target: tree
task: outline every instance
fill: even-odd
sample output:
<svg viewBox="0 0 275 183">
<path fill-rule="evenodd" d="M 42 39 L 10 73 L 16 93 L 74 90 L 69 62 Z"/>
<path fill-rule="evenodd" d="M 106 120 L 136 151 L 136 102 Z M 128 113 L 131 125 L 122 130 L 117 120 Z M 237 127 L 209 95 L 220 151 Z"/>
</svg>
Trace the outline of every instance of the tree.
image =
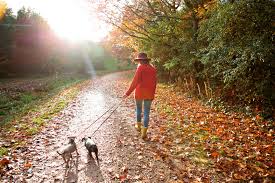
<svg viewBox="0 0 275 183">
<path fill-rule="evenodd" d="M 125 46 L 139 50 L 145 50 L 150 53 L 153 58 L 155 58 L 155 63 L 159 71 L 165 75 L 168 75 L 171 80 L 179 78 L 183 73 L 192 75 L 197 78 L 196 72 L 198 61 L 195 54 L 198 46 L 197 41 L 198 27 L 199 21 L 210 6 L 213 1 L 209 0 L 199 1 L 201 0 L 194 1 L 184 0 L 186 1 L 174 0 L 169 1 L 167 0 L 156 1 L 158 0 L 134 1 L 124 1 L 124 5 L 118 5 L 119 1 L 113 0 L 113 8 L 108 12 L 105 8 L 103 13 L 107 22 L 109 22 L 124 34 L 124 42 L 119 39 L 120 43 L 128 43 Z"/>
<path fill-rule="evenodd" d="M 209 13 L 209 17 L 202 22 L 199 34 L 201 41 L 207 46 L 202 49 L 200 56 L 201 60 L 206 67 L 205 72 L 207 76 L 224 83 L 224 93 L 234 90 L 238 99 L 246 103 L 263 104 L 269 108 L 273 108 L 271 102 L 274 101 L 274 86 L 275 82 L 274 78 L 274 46 L 272 43 L 272 36 L 274 29 L 273 25 L 275 13 L 274 14 L 275 2 L 271 0 L 243 0 L 226 3 L 220 3 L 214 10 Z M 270 116 L 271 111 L 268 112 Z"/>
<path fill-rule="evenodd" d="M 44 68 L 45 63 L 50 62 L 50 61 L 54 54 L 55 42 L 55 36 L 53 32 L 50 28 L 48 24 L 42 16 L 30 9 L 27 9 L 23 7 L 18 12 L 15 22 L 13 26 L 14 31 L 12 35 L 14 48 L 11 50 L 12 54 L 11 58 L 8 64 L 9 71 L 16 73 L 35 73 L 48 72 Z M 49 68 L 54 68 L 52 67 L 46 67 Z"/>
<path fill-rule="evenodd" d="M 268 108 L 273 108 L 274 104 L 274 60 L 274 49 L 272 43 L 272 34 L 274 38 L 274 0 L 236 0 L 232 1 L 200 0 L 142 0 L 127 1 L 111 0 L 107 4 L 102 12 L 103 19 L 116 27 L 116 31 L 114 35 L 121 35 L 116 43 L 136 50 L 148 52 L 153 58 L 153 62 L 157 67 L 160 74 L 171 81 L 182 81 L 183 79 L 191 77 L 199 84 L 209 79 L 212 89 L 218 88 L 222 90 L 222 97 L 225 99 L 232 99 L 233 94 L 238 101 L 243 101 L 243 104 L 247 104 L 269 106 Z"/>
<path fill-rule="evenodd" d="M 16 19 L 15 18 L 11 9 L 5 9 L 5 10 L 2 15 L 0 21 L 0 75 L 3 76 L 7 76 L 7 66 L 8 62 L 11 58 L 13 45 L 13 39 L 14 29 L 13 24 L 14 24 Z"/>
<path fill-rule="evenodd" d="M 15 18 L 11 9 L 6 9 L 5 13 L 3 14 L 2 19 L 0 19 L 0 57 L 0 62 L 3 61 L 10 59 L 11 53 L 10 55 L 10 51 L 12 46 L 12 37 L 14 30 L 13 26 L 12 26 L 15 22 Z"/>
</svg>

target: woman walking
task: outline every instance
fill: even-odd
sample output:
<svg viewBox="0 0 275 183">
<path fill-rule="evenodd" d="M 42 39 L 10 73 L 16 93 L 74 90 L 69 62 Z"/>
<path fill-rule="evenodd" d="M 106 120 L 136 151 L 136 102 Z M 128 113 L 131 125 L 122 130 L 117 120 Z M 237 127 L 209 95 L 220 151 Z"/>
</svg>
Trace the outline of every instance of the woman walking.
<svg viewBox="0 0 275 183">
<path fill-rule="evenodd" d="M 128 90 L 125 94 L 124 97 L 125 97 L 129 96 L 135 89 L 135 95 L 134 95 L 136 103 L 136 119 L 137 121 L 135 127 L 140 133 L 141 131 L 141 136 L 143 139 L 147 138 L 147 132 L 149 121 L 149 116 L 150 112 L 151 104 L 154 98 L 156 87 L 156 69 L 149 63 L 150 59 L 151 58 L 148 58 L 146 53 L 139 53 L 137 57 L 133 60 L 140 62 L 139 63 L 136 70 L 135 75 L 130 86 Z M 143 127 L 141 121 L 142 105 L 143 104 L 144 108 L 144 112 Z"/>
</svg>

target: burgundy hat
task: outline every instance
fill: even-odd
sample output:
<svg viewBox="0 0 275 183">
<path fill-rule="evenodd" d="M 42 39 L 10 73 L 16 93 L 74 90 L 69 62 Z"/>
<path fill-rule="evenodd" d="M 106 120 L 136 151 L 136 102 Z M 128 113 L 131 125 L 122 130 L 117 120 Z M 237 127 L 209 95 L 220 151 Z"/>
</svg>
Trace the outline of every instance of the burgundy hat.
<svg viewBox="0 0 275 183">
<path fill-rule="evenodd" d="M 134 59 L 135 61 L 144 60 L 150 61 L 151 59 L 147 57 L 147 54 L 142 52 L 140 53 L 139 53 L 137 57 Z"/>
</svg>

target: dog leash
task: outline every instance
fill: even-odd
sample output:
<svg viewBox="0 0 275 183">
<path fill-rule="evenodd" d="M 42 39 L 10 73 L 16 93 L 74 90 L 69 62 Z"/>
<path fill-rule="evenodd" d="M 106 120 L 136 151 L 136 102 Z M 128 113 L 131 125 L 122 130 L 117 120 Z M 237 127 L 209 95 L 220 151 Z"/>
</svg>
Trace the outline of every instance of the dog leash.
<svg viewBox="0 0 275 183">
<path fill-rule="evenodd" d="M 91 135 L 92 137 L 100 128 L 110 117 L 117 109 L 123 101 L 123 99 L 114 109 L 107 117 L 107 118 L 104 119 L 104 120 L 99 126 Z"/>
<path fill-rule="evenodd" d="M 120 105 L 124 100 L 123 98 L 118 104 L 115 104 L 113 105 L 100 116 L 94 121 L 86 128 L 82 131 L 81 132 L 78 136 L 81 134 L 83 134 L 85 132 L 93 125 L 99 120 L 106 114 L 110 111 L 112 112 L 108 115 L 108 116 L 100 125 L 92 134 L 91 136 L 93 136 L 96 131 L 98 131 L 98 130 L 103 124 L 104 123 L 106 122 L 115 111 Z M 112 110 L 113 109 L 115 110 Z"/>
</svg>

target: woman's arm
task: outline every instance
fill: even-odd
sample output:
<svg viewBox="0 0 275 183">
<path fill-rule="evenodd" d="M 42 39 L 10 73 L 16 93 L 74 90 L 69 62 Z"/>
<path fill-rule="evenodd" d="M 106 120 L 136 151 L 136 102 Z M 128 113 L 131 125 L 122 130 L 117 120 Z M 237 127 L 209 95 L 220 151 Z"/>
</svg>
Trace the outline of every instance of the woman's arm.
<svg viewBox="0 0 275 183">
<path fill-rule="evenodd" d="M 139 66 L 136 71 L 135 74 L 135 75 L 130 86 L 128 90 L 125 94 L 127 96 L 129 96 L 134 90 L 141 81 L 141 67 Z"/>
</svg>

